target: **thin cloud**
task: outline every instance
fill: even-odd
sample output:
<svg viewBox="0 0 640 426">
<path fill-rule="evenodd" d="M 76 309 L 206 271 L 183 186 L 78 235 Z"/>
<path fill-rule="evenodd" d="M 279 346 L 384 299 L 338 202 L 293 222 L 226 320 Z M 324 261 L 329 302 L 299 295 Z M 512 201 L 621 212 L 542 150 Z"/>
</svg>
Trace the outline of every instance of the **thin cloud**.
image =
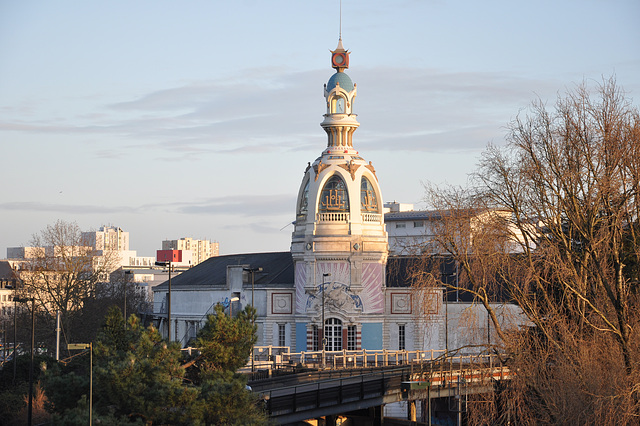
<svg viewBox="0 0 640 426">
<path fill-rule="evenodd" d="M 94 214 L 113 213 L 132 212 L 136 209 L 124 206 L 112 207 L 88 205 L 76 205 L 59 204 L 32 202 L 10 202 L 8 203 L 0 203 L 0 210 L 13 211 L 36 212 L 50 212 L 72 214 Z"/>
<path fill-rule="evenodd" d="M 190 203 L 177 208 L 177 212 L 188 214 L 224 215 L 258 216 L 273 216 L 287 214 L 291 214 L 295 206 L 295 196 L 291 195 L 242 195 L 207 199 L 197 202 Z"/>
<path fill-rule="evenodd" d="M 199 82 L 147 93 L 134 100 L 95 107 L 95 111 L 83 111 L 63 124 L 54 125 L 40 121 L 0 121 L 0 131 L 58 134 L 89 134 L 118 137 L 115 147 L 120 151 L 146 149 L 160 159 L 182 160 L 195 158 L 206 153 L 227 154 L 248 150 L 264 153 L 290 151 L 317 144 L 323 133 L 318 127 L 325 109 L 321 83 L 331 75 L 325 71 L 316 71 L 288 73 L 274 69 L 265 71 L 247 70 L 245 74 L 254 78 Z M 373 149 L 388 149 L 391 142 L 395 149 L 410 151 L 445 151 L 476 148 L 502 135 L 494 130 L 506 125 L 513 116 L 534 97 L 533 89 L 546 95 L 556 83 L 514 77 L 499 73 L 445 73 L 432 69 L 402 68 L 373 68 L 354 72 L 354 81 L 362 87 L 355 105 L 362 127 L 356 135 L 355 144 L 365 143 Z M 111 150 L 97 147 L 94 155 L 99 158 L 120 158 Z"/>
</svg>

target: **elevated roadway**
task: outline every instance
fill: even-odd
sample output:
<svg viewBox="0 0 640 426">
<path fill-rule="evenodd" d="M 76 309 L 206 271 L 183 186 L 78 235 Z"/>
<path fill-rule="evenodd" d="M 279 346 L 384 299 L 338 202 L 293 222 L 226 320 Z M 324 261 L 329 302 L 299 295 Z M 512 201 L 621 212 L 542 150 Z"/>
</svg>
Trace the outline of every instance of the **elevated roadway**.
<svg viewBox="0 0 640 426">
<path fill-rule="evenodd" d="M 377 419 L 378 424 L 382 423 L 382 407 L 387 404 L 408 400 L 415 414 L 415 401 L 451 396 L 461 396 L 487 392 L 492 390 L 496 380 L 504 380 L 510 377 L 509 370 L 498 363 L 495 355 L 478 355 L 476 356 L 442 356 L 435 359 L 422 359 L 418 357 L 409 362 L 383 366 L 328 368 L 324 370 L 303 372 L 287 375 L 260 379 L 256 377 L 249 382 L 254 392 L 259 393 L 265 401 L 266 407 L 271 418 L 280 424 L 290 424 L 313 418 L 358 412 L 366 410 Z"/>
</svg>

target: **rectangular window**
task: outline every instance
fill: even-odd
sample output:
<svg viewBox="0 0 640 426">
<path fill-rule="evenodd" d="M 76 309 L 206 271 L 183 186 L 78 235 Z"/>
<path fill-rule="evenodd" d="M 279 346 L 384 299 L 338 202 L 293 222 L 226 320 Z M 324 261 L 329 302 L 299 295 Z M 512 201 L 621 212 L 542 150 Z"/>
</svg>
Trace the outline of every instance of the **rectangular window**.
<svg viewBox="0 0 640 426">
<path fill-rule="evenodd" d="M 356 334 L 357 326 L 355 325 L 350 325 L 348 326 L 347 335 L 347 350 L 357 350 Z"/>
<path fill-rule="evenodd" d="M 406 348 L 405 342 L 406 344 L 405 335 L 406 337 L 405 330 L 405 324 L 399 324 L 398 327 L 398 349 L 401 350 L 405 350 Z"/>
<path fill-rule="evenodd" d="M 278 346 L 286 346 L 286 325 L 284 324 L 278 324 Z"/>
<path fill-rule="evenodd" d="M 396 223 L 395 226 L 397 228 L 406 228 L 406 223 Z"/>
<path fill-rule="evenodd" d="M 414 228 L 419 227 L 424 227 L 424 222 L 422 221 L 414 221 L 413 224 Z"/>
</svg>

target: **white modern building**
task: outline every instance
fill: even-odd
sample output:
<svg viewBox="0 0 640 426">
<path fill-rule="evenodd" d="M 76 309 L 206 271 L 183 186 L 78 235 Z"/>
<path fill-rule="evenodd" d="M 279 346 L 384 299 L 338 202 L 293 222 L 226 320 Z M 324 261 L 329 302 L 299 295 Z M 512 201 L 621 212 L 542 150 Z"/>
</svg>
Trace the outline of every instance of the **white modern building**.
<svg viewBox="0 0 640 426">
<path fill-rule="evenodd" d="M 155 263 L 155 256 L 140 257 L 135 250 L 129 250 L 129 232 L 125 232 L 121 228 L 113 226 L 102 226 L 98 231 L 81 232 L 82 245 L 64 248 L 71 251 L 71 255 L 85 256 L 89 254 L 95 257 L 96 264 L 103 265 L 107 263 L 110 272 L 122 267 L 152 267 Z M 58 256 L 62 247 L 8 247 L 7 252 L 7 258 L 13 260 L 25 260 L 43 256 L 46 252 L 46 256 Z"/>
<path fill-rule="evenodd" d="M 86 245 L 93 247 L 95 250 L 104 251 L 129 251 L 129 232 L 123 231 L 120 227 L 110 226 L 102 226 L 96 231 L 81 232 L 82 238 Z"/>
<path fill-rule="evenodd" d="M 129 239 L 129 232 L 123 231 L 120 227 L 112 226 L 102 226 L 96 231 L 82 232 L 82 237 L 86 245 L 90 246 L 96 251 L 98 255 L 105 255 L 108 251 L 110 257 L 116 258 L 109 261 L 114 264 L 114 269 L 122 267 L 149 267 L 153 266 L 155 262 L 155 258 L 151 256 L 147 257 L 138 257 L 136 250 L 130 250 Z"/>
<path fill-rule="evenodd" d="M 218 256 L 219 254 L 219 243 L 214 241 L 194 239 L 189 237 L 186 237 L 175 240 L 166 240 L 162 241 L 162 250 L 176 250 L 187 251 L 191 253 L 192 267 L 206 260 L 211 257 Z"/>
</svg>

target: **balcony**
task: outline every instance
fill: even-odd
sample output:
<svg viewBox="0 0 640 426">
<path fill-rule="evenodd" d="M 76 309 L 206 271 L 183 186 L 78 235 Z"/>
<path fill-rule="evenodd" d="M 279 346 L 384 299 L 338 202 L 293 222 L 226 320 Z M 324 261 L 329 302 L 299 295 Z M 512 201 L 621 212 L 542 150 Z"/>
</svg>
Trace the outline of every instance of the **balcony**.
<svg viewBox="0 0 640 426">
<path fill-rule="evenodd" d="M 380 223 L 383 215 L 378 213 L 362 213 L 362 222 L 365 223 Z"/>
<path fill-rule="evenodd" d="M 350 217 L 349 213 L 345 212 L 329 212 L 325 213 L 317 213 L 317 223 L 328 222 L 344 222 L 344 223 L 348 222 Z"/>
</svg>

